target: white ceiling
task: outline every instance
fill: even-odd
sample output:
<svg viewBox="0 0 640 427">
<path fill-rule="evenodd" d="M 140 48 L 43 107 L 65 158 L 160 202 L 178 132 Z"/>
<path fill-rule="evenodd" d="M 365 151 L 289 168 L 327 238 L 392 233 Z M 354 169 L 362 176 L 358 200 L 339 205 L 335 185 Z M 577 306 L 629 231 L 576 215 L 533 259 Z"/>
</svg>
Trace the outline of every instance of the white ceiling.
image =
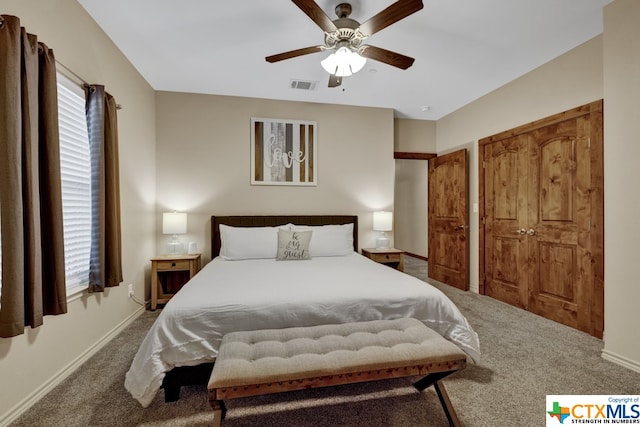
<svg viewBox="0 0 640 427">
<path fill-rule="evenodd" d="M 340 88 L 327 88 L 328 76 L 319 63 L 328 53 L 316 53 L 271 64 L 265 61 L 265 56 L 305 47 L 323 44 L 323 31 L 289 0 L 247 0 L 222 2 L 218 0 L 78 0 L 155 90 L 174 91 L 363 106 L 393 108 L 396 117 L 435 120 L 482 96 L 590 39 L 602 32 L 602 8 L 612 0 L 423 0 L 424 9 L 371 36 L 365 43 L 415 57 L 415 64 L 405 71 L 369 59 L 362 71 L 344 80 Z M 352 0 L 352 18 L 362 23 L 395 1 L 391 0 Z M 315 91 L 290 89 L 290 79 L 318 81 Z M 319 5 L 331 19 L 335 19 L 334 7 L 340 0 L 316 0 Z"/>
</svg>

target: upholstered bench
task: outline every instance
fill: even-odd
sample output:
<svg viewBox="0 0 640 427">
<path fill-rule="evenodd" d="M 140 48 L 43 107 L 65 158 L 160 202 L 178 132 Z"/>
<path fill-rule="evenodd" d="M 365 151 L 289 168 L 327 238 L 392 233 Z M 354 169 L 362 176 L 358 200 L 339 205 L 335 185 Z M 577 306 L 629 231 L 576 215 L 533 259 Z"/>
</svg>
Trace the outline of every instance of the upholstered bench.
<svg viewBox="0 0 640 427">
<path fill-rule="evenodd" d="M 466 367 L 466 354 L 454 344 L 446 340 L 417 320 L 407 319 L 381 320 L 353 323 L 227 333 L 223 338 L 208 385 L 209 402 L 214 411 L 214 425 L 219 427 L 226 411 L 223 400 L 227 399 L 312 388 L 408 376 L 427 375 L 413 385 L 419 390 L 434 386 L 450 425 L 457 426 L 459 422 L 441 379 Z"/>
</svg>

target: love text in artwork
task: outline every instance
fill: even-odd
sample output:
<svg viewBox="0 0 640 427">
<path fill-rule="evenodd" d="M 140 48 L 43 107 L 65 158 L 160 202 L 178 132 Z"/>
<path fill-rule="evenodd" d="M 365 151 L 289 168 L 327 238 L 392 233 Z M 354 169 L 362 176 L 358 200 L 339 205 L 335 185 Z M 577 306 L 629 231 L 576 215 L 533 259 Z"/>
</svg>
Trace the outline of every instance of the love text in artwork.
<svg viewBox="0 0 640 427">
<path fill-rule="evenodd" d="M 284 151 L 276 142 L 276 136 L 272 134 L 269 137 L 269 148 L 267 152 L 266 164 L 271 168 L 280 163 L 286 168 L 291 168 L 294 162 L 301 163 L 307 159 L 305 155 L 301 150 L 297 149 L 289 151 Z"/>
</svg>

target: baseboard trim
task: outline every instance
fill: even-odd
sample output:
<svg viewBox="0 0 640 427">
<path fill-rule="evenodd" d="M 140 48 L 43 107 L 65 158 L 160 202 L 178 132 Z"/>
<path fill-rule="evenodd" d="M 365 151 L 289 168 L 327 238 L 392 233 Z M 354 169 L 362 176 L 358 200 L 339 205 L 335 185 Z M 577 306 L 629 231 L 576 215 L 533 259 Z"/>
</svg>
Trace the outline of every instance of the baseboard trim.
<svg viewBox="0 0 640 427">
<path fill-rule="evenodd" d="M 45 395 L 64 380 L 84 363 L 101 349 L 125 328 L 145 312 L 145 307 L 140 307 L 124 320 L 81 354 L 66 366 L 59 371 L 39 387 L 12 408 L 0 418 L 0 427 L 6 426 L 14 421 L 25 412 Z"/>
<path fill-rule="evenodd" d="M 420 259 L 424 261 L 428 261 L 428 258 L 424 256 L 416 254 L 406 251 L 405 250 L 405 254 L 410 256 L 416 258 Z"/>
<path fill-rule="evenodd" d="M 640 362 L 636 361 L 630 359 L 610 351 L 603 349 L 601 355 L 602 358 L 606 360 L 626 368 L 636 372 L 640 373 Z"/>
</svg>

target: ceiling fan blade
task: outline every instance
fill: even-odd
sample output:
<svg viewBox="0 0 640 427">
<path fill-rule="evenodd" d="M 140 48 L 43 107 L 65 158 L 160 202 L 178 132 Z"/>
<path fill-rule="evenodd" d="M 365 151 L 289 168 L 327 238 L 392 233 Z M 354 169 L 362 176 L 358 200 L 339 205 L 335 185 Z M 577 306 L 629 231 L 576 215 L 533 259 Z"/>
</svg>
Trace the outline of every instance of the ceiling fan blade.
<svg viewBox="0 0 640 427">
<path fill-rule="evenodd" d="M 295 4 L 325 32 L 333 32 L 337 30 L 337 28 L 333 22 L 315 2 L 314 0 L 292 0 L 294 4 Z"/>
<path fill-rule="evenodd" d="M 329 78 L 328 87 L 331 88 L 340 86 L 342 82 L 342 77 L 337 76 L 334 74 L 330 74 Z"/>
<path fill-rule="evenodd" d="M 365 35 L 369 36 L 406 17 L 424 8 L 421 0 L 399 0 L 360 25 L 359 30 Z"/>
<path fill-rule="evenodd" d="M 361 55 L 367 58 L 385 63 L 404 70 L 410 67 L 414 63 L 414 58 L 409 57 L 398 53 L 374 46 L 364 45 Z"/>
<path fill-rule="evenodd" d="M 267 62 L 273 63 L 276 62 L 312 53 L 322 52 L 324 50 L 324 46 L 313 46 L 309 47 L 298 49 L 274 55 L 268 56 L 265 58 Z"/>
</svg>

